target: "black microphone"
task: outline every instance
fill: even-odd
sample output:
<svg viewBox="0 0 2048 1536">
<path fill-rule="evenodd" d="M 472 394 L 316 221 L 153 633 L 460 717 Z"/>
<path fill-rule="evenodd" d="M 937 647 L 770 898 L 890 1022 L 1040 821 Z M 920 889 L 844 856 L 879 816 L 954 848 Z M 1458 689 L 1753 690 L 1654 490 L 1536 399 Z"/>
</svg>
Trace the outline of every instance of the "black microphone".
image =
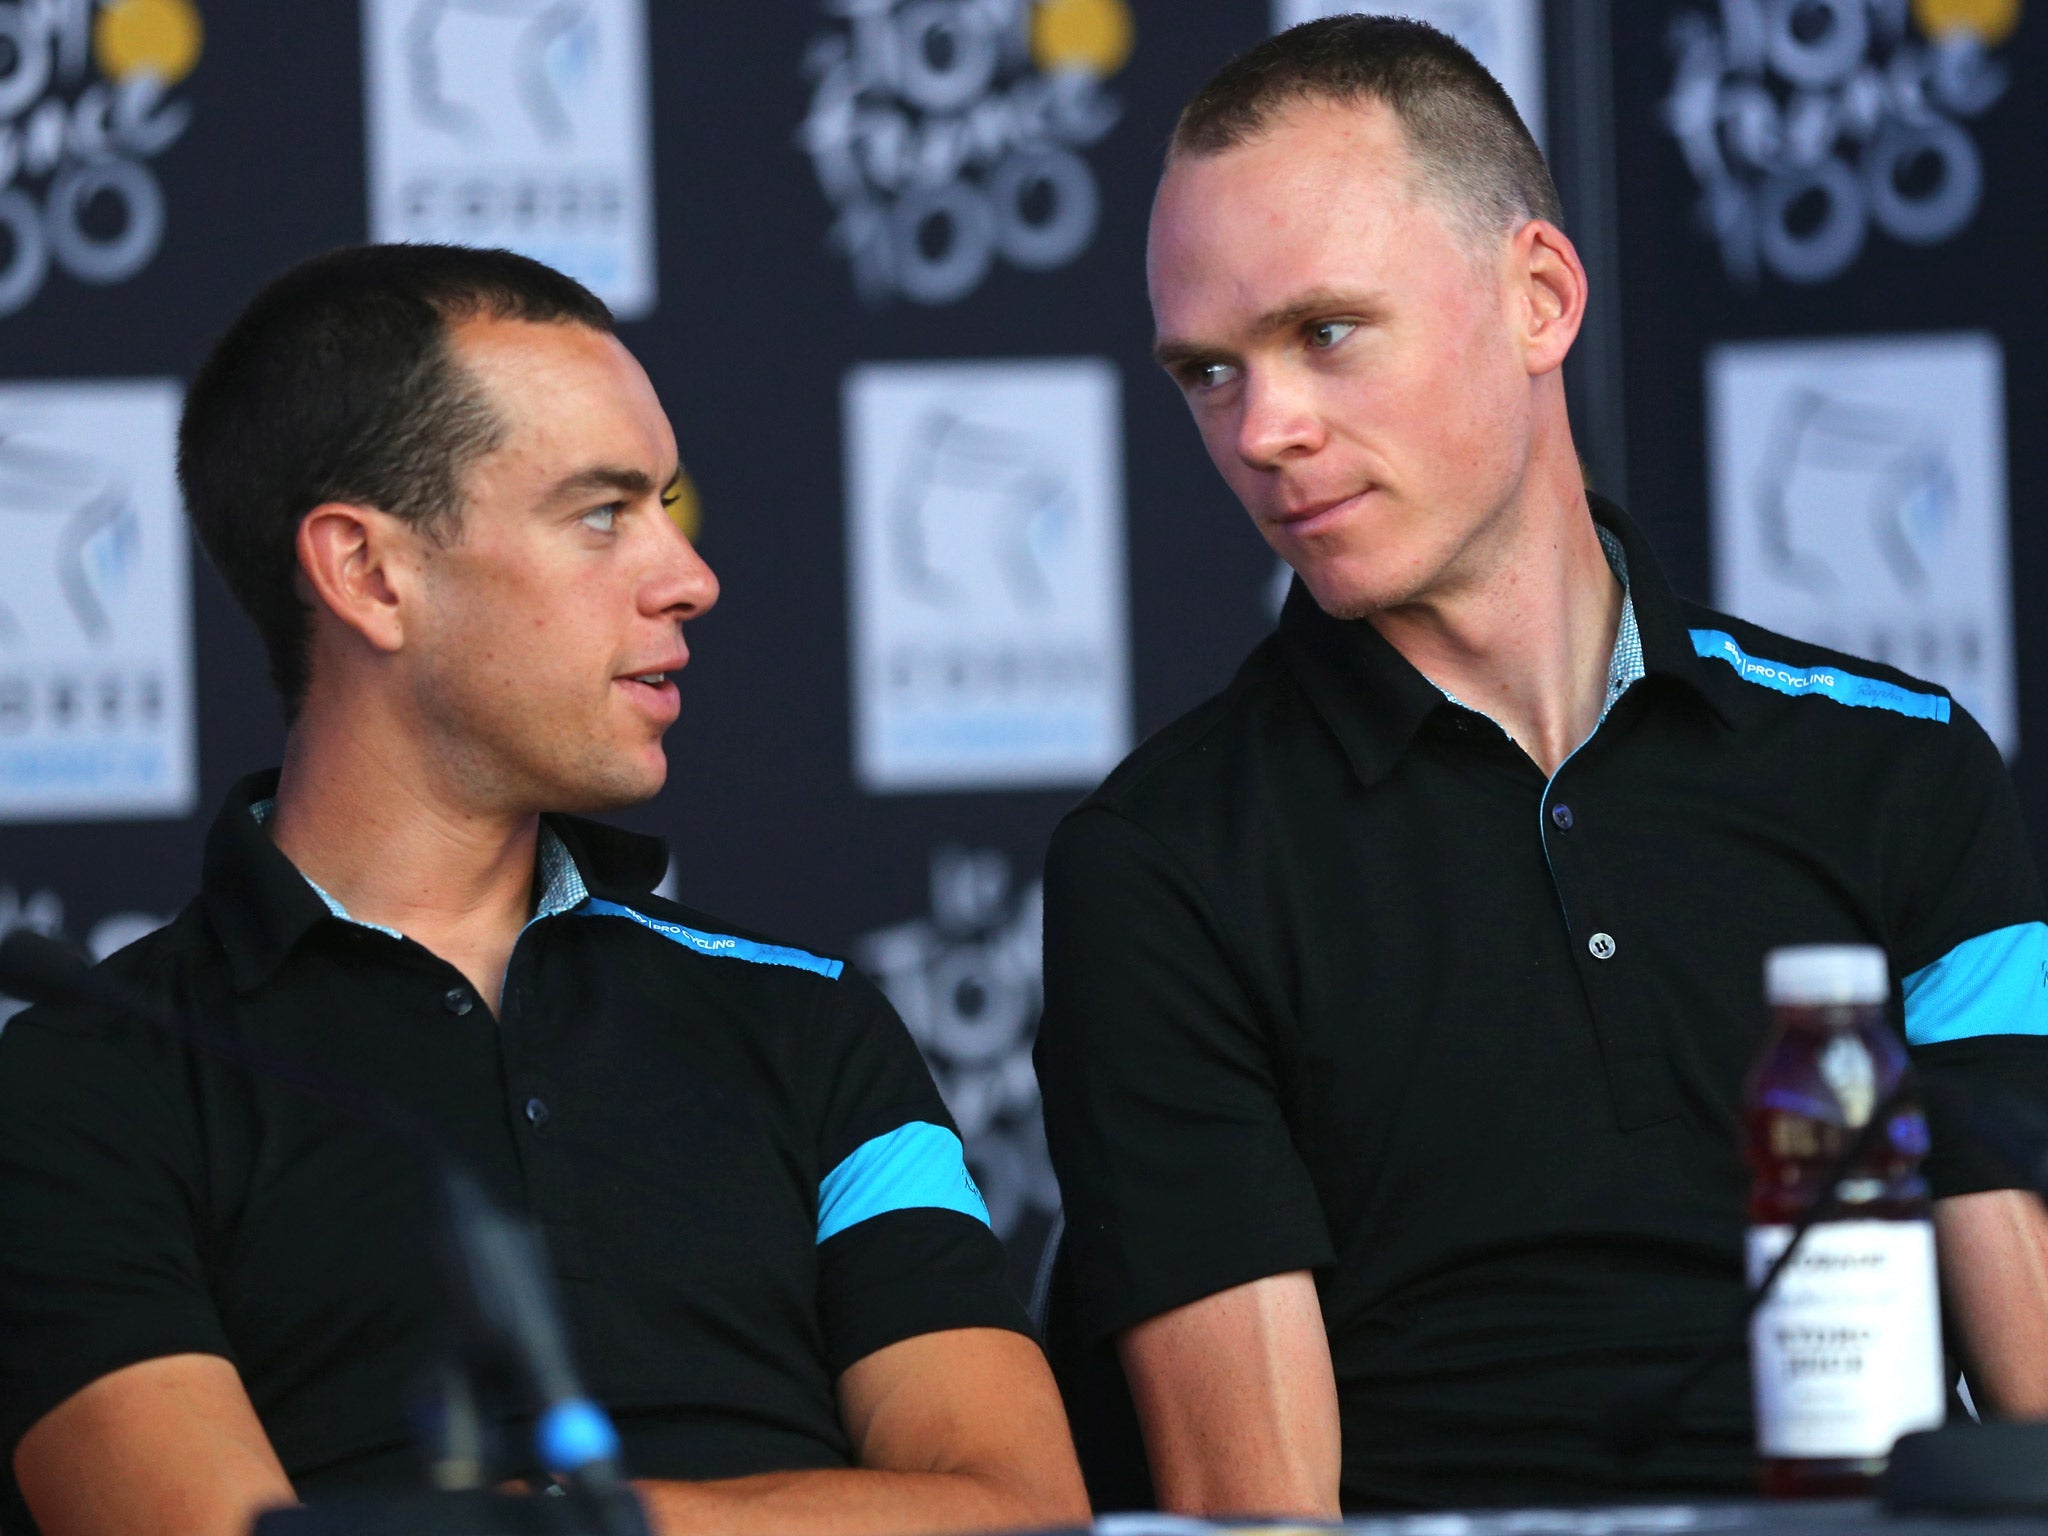
<svg viewBox="0 0 2048 1536">
<path fill-rule="evenodd" d="M 89 963 L 61 942 L 28 929 L 17 929 L 0 938 L 0 992 L 28 1002 L 75 1002 L 96 998 L 96 975 Z"/>
<path fill-rule="evenodd" d="M 585 1394 L 573 1362 L 539 1238 L 533 1228 L 498 1209 L 474 1177 L 458 1166 L 445 1166 L 442 1182 L 451 1217 L 449 1259 L 458 1277 L 457 1292 L 471 1304 L 473 1325 L 482 1336 L 506 1342 L 539 1411 L 535 1429 L 535 1449 L 546 1470 L 602 1496 L 625 1487 L 617 1433 L 601 1408 Z"/>
<path fill-rule="evenodd" d="M 378 1094 L 317 1073 L 164 1006 L 159 1000 L 92 964 L 59 941 L 19 928 L 0 939 L 0 991 L 32 1003 L 90 1004 L 138 1018 L 263 1080 L 279 1083 L 397 1139 L 433 1169 L 443 1197 L 451 1287 L 471 1322 L 471 1340 L 513 1361 L 538 1411 L 534 1445 L 541 1465 L 571 1489 L 590 1494 L 592 1511 L 607 1536 L 645 1536 L 645 1517 L 627 1491 L 618 1438 L 607 1415 L 583 1390 L 571 1356 L 540 1240 L 532 1227 L 500 1210 L 473 1176 L 446 1153 L 431 1128 Z"/>
</svg>

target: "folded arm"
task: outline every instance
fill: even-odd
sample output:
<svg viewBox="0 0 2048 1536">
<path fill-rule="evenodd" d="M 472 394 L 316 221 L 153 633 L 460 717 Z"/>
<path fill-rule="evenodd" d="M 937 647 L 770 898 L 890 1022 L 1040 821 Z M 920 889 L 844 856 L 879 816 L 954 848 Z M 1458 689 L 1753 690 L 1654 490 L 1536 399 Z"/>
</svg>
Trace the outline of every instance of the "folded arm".
<svg viewBox="0 0 2048 1536">
<path fill-rule="evenodd" d="M 1143 1322 L 1120 1336 L 1119 1350 L 1134 1399 L 1160 1509 L 1192 1515 L 1340 1518 L 1341 1431 L 1332 1363 L 1313 1277 L 1297 1270 L 1226 1290 Z"/>
<path fill-rule="evenodd" d="M 1996 1190 L 1938 1199 L 1934 1211 L 1944 1293 L 1960 1338 L 1953 1341 L 1965 1360 L 1974 1401 L 1984 1413 L 2013 1418 L 2048 1418 L 2048 1213 L 2032 1194 L 2017 1190 Z"/>
<path fill-rule="evenodd" d="M 259 1511 L 296 1502 L 293 1488 L 269 1442 L 233 1365 L 217 1356 L 186 1354 L 141 1362 L 101 1377 L 68 1398 L 30 1427 L 14 1453 L 15 1479 L 44 1536 L 244 1536 Z"/>
<path fill-rule="evenodd" d="M 840 1409 L 858 1464 L 854 1469 L 776 1473 L 714 1482 L 644 1482 L 639 1487 L 657 1532 L 694 1536 L 741 1536 L 772 1531 L 781 1536 L 915 1536 L 919 1534 L 1086 1525 L 1090 1512 L 1062 1407 L 1041 1351 L 1028 1337 L 997 1328 L 970 1328 L 921 1335 L 878 1350 L 848 1367 L 838 1382 Z"/>
</svg>

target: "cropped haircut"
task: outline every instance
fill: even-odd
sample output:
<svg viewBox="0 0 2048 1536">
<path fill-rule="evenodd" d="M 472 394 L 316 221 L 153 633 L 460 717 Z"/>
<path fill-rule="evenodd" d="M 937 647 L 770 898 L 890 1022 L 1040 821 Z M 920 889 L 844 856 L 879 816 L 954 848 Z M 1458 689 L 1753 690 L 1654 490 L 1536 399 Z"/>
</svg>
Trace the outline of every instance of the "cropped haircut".
<svg viewBox="0 0 2048 1536">
<path fill-rule="evenodd" d="M 327 502 L 376 507 L 444 544 L 460 535 L 463 479 L 470 465 L 502 444 L 507 428 L 477 380 L 458 362 L 451 327 L 474 318 L 575 324 L 610 333 L 614 320 L 604 304 L 575 280 L 513 252 L 437 245 L 368 245 L 337 250 L 297 265 L 267 287 L 229 328 L 197 375 L 186 399 L 179 430 L 178 473 L 186 507 L 203 547 L 261 636 L 288 721 L 296 717 L 308 684 L 311 614 L 298 588 L 297 530 L 307 513 Z"/>
<path fill-rule="evenodd" d="M 1300 105 L 1382 102 L 1398 119 L 1416 170 L 1416 190 L 1435 199 L 1472 245 L 1510 232 L 1533 217 L 1563 227 L 1562 205 L 1543 156 L 1504 89 L 1467 49 L 1434 27 L 1402 16 L 1344 15 L 1304 23 L 1270 37 L 1226 65 L 1185 107 L 1174 130 L 1169 157 L 1215 155 L 1254 140 L 1288 109 Z"/>
</svg>

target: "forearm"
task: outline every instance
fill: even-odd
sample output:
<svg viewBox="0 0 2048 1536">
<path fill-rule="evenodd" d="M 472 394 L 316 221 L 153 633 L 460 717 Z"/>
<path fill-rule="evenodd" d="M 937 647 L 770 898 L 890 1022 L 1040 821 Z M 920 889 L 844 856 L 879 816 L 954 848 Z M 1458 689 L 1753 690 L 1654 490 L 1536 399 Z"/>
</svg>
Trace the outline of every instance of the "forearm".
<svg viewBox="0 0 2048 1536">
<path fill-rule="evenodd" d="M 1292 1272 L 1225 1291 L 1140 1324 L 1123 1335 L 1118 1346 L 1145 1441 L 1155 1493 L 1162 1511 L 1210 1517 L 1289 1517 L 1328 1520 L 1340 1518 L 1341 1424 L 1330 1355 L 1313 1280 L 1306 1272 Z"/>
<path fill-rule="evenodd" d="M 2018 1191 L 1993 1191 L 1937 1201 L 1935 1211 L 1943 1283 L 1949 1311 L 1960 1337 L 1951 1341 L 1964 1357 L 1974 1399 L 1981 1411 L 2011 1418 L 2048 1418 L 2048 1215 L 2032 1196 Z"/>
<path fill-rule="evenodd" d="M 59 1405 L 30 1429 L 16 1450 L 13 1466 L 20 1491 L 45 1536 L 244 1536 L 257 1513 L 294 1502 L 294 1492 L 231 1364 L 222 1358 L 194 1354 L 144 1361 L 99 1379 Z"/>
<path fill-rule="evenodd" d="M 637 1484 L 657 1536 L 897 1536 L 996 1530 L 1015 1530 L 1086 1524 L 1087 1509 L 1025 1490 L 994 1476 L 969 1472 L 910 1472 L 850 1469 L 775 1473 L 713 1482 L 648 1481 Z"/>
</svg>

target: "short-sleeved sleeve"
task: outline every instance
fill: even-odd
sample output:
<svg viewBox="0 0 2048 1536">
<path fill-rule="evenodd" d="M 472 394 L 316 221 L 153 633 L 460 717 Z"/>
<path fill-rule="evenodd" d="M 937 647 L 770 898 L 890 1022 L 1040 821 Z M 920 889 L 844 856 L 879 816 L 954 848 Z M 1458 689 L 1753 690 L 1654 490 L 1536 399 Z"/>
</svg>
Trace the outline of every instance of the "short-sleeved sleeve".
<svg viewBox="0 0 2048 1536">
<path fill-rule="evenodd" d="M 10 1465 L 15 1444 L 44 1414 L 99 1377 L 144 1360 L 185 1353 L 232 1356 L 206 1280 L 202 1255 L 199 1150 L 189 1117 L 181 1117 L 164 1079 L 171 1047 L 119 1026 L 98 1027 L 39 1009 L 19 1015 L 0 1035 L 0 1331 L 0 1444 Z"/>
<path fill-rule="evenodd" d="M 820 1312 L 828 1355 L 835 1372 L 890 1344 L 923 1334 L 959 1328 L 996 1327 L 1029 1334 L 1029 1323 L 1008 1282 L 1004 1253 L 967 1166 L 962 1142 L 910 1035 L 887 1002 L 872 986 L 848 974 L 832 984 L 814 1079 L 820 1084 L 818 1229 Z"/>
<path fill-rule="evenodd" d="M 1269 1275 L 1328 1266 L 1335 1258 L 1322 1207 L 1286 1122 L 1273 1047 L 1209 905 L 1159 839 L 1113 810 L 1087 806 L 1064 821 L 1049 850 L 1046 881 L 1045 1011 L 1036 1052 L 1050 1148 L 1066 1211 L 1066 1235 L 1086 1329 L 1097 1338 L 1180 1305 Z"/>
<path fill-rule="evenodd" d="M 1958 1107 L 2020 1094 L 2048 1112 L 2048 922 L 2012 785 L 1998 752 L 1976 721 L 1957 706 L 1915 808 L 1919 834 L 1900 894 L 1891 951 L 1899 972 L 1908 1047 L 1922 1076 L 1956 1090 L 1929 1105 L 1933 1147 L 1925 1168 L 1936 1196 L 2016 1186 L 2013 1171 L 1975 1135 Z"/>
</svg>

